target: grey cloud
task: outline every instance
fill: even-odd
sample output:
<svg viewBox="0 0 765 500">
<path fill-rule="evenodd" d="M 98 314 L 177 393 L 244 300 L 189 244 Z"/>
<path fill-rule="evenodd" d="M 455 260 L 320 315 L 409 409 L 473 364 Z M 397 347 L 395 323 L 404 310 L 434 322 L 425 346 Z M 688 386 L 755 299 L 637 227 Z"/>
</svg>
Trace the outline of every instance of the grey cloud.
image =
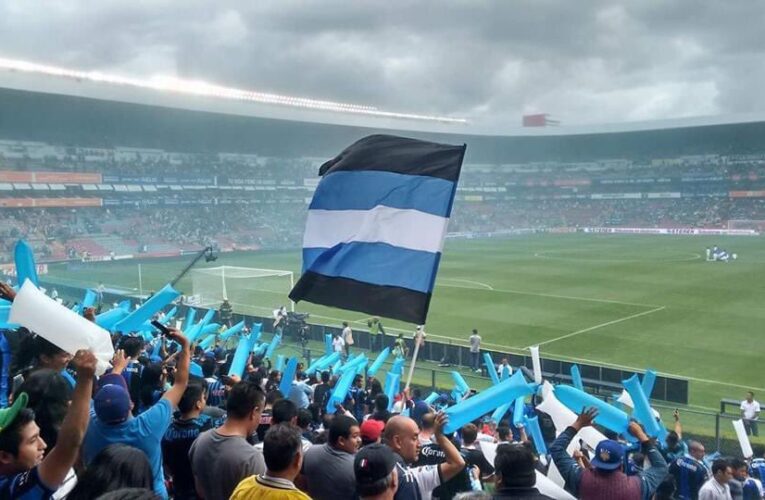
<svg viewBox="0 0 765 500">
<path fill-rule="evenodd" d="M 765 98 L 760 90 L 765 74 L 762 64 L 765 48 L 762 26 L 765 4 L 757 0 L 734 2 L 680 0 L 634 2 L 526 0 L 512 1 L 431 1 L 343 2 L 336 0 L 309 2 L 295 0 L 211 3 L 200 0 L 141 2 L 122 0 L 95 3 L 82 0 L 45 3 L 9 0 L 0 4 L 0 44 L 2 55 L 68 66 L 138 75 L 169 74 L 266 91 L 374 105 L 386 109 L 467 117 L 499 127 L 516 126 L 524 112 L 549 112 L 566 123 L 614 122 L 719 113 L 765 111 Z"/>
</svg>

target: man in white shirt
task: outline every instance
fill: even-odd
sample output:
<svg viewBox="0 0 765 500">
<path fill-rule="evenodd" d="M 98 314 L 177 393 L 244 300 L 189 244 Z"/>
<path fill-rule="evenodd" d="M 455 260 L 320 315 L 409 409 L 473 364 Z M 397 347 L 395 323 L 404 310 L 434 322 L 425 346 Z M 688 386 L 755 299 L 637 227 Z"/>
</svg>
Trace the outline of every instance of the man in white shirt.
<svg viewBox="0 0 765 500">
<path fill-rule="evenodd" d="M 470 337 L 469 338 L 471 358 L 471 368 L 475 371 L 480 373 L 480 354 L 481 338 L 479 334 L 477 329 L 473 329 Z"/>
<path fill-rule="evenodd" d="M 338 353 L 342 356 L 342 355 L 344 351 L 345 343 L 341 335 L 337 333 L 335 333 L 332 343 L 333 348 L 333 352 L 337 352 Z"/>
<path fill-rule="evenodd" d="M 732 500 L 730 489 L 728 483 L 733 476 L 732 468 L 727 460 L 721 459 L 713 461 L 712 468 L 713 477 L 708 480 L 701 488 L 698 495 L 698 500 Z"/>
<path fill-rule="evenodd" d="M 440 413 L 435 416 L 435 441 L 444 453 L 446 458 L 445 462 L 438 465 L 427 465 L 419 467 L 408 466 L 417 460 L 419 452 L 418 428 L 416 423 L 408 417 L 398 416 L 393 417 L 387 422 L 383 435 L 383 441 L 395 454 L 399 485 L 393 499 L 398 500 L 431 500 L 433 489 L 455 476 L 465 468 L 465 460 L 456 448 L 444 434 L 443 429 L 448 420 L 445 414 Z"/>
<path fill-rule="evenodd" d="M 749 391 L 745 400 L 741 402 L 740 411 L 741 409 L 741 416 L 743 423 L 748 435 L 758 436 L 758 427 L 757 422 L 760 410 L 760 405 L 754 398 L 754 392 Z"/>
<path fill-rule="evenodd" d="M 350 346 L 354 345 L 353 333 L 350 327 L 348 322 L 343 322 L 342 338 L 345 344 L 345 354 L 347 358 L 350 354 Z"/>
</svg>

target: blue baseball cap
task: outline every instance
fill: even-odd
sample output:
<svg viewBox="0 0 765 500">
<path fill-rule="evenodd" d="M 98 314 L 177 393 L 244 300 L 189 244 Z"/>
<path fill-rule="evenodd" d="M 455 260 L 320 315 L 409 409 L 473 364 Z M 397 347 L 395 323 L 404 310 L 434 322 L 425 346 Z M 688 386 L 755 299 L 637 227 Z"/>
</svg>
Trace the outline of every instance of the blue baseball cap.
<svg viewBox="0 0 765 500">
<path fill-rule="evenodd" d="M 622 465 L 624 456 L 624 447 L 616 441 L 612 440 L 602 440 L 596 447 L 595 453 L 591 461 L 591 463 L 595 468 L 603 470 L 614 470 L 618 468 Z"/>
<path fill-rule="evenodd" d="M 129 417 L 131 410 L 131 400 L 128 392 L 122 385 L 112 384 L 106 384 L 95 395 L 93 404 L 96 415 L 101 421 L 107 424 L 115 424 L 123 422 Z"/>
</svg>

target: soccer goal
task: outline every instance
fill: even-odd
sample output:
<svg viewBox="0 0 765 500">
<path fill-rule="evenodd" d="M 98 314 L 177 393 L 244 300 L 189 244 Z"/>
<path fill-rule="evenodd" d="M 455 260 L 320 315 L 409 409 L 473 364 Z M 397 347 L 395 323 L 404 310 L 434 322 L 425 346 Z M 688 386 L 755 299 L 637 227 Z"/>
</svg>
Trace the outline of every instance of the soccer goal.
<svg viewBox="0 0 765 500">
<path fill-rule="evenodd" d="M 283 305 L 294 311 L 294 303 L 289 300 L 288 295 L 294 284 L 294 276 L 292 271 L 231 266 L 220 266 L 216 267 L 195 269 L 191 272 L 193 291 L 197 304 L 201 307 L 219 307 L 224 299 L 228 299 L 235 311 L 242 313 L 249 313 L 264 316 L 270 316 L 273 310 Z"/>
</svg>

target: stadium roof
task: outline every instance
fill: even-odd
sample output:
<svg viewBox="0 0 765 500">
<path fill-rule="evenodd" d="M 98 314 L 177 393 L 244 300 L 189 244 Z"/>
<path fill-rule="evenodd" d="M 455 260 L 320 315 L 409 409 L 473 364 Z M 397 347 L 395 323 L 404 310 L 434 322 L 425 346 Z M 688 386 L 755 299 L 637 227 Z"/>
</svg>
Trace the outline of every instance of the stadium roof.
<svg viewBox="0 0 765 500">
<path fill-rule="evenodd" d="M 513 137 L 534 136 L 563 136 L 657 130 L 765 122 L 765 114 L 745 114 L 695 117 L 650 121 L 593 125 L 528 128 L 519 127 L 502 130 L 486 127 L 467 119 L 385 111 L 369 106 L 268 94 L 219 86 L 203 82 L 174 79 L 135 79 L 95 72 L 86 72 L 0 58 L 0 88 L 196 111 L 271 119 L 382 129 L 459 135 Z"/>
</svg>

